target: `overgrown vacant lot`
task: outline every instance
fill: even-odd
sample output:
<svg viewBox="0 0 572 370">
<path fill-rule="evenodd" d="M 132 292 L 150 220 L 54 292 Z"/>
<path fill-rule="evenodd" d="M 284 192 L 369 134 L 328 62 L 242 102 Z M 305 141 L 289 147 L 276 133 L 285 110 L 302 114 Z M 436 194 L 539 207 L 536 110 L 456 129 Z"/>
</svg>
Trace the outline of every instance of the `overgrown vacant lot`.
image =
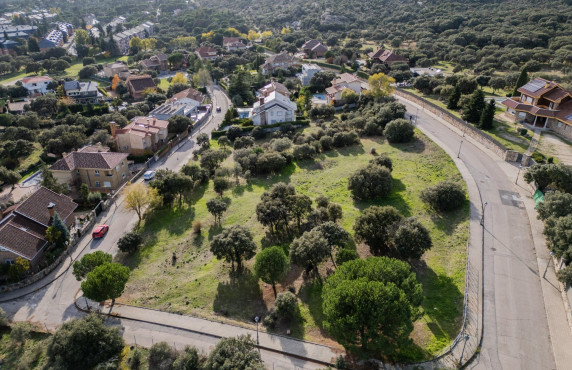
<svg viewBox="0 0 572 370">
<path fill-rule="evenodd" d="M 231 204 L 223 217 L 223 227 L 238 224 L 248 227 L 253 233 L 258 246 L 264 245 L 265 230 L 256 218 L 255 208 L 263 192 L 279 181 L 294 184 L 296 191 L 313 198 L 324 195 L 343 206 L 341 225 L 352 234 L 354 221 L 361 211 L 371 205 L 393 205 L 405 216 L 416 216 L 430 231 L 434 246 L 414 268 L 424 289 L 423 315 L 417 320 L 413 334 L 415 344 L 405 351 L 410 359 L 424 359 L 446 346 L 459 330 L 462 311 L 466 249 L 468 234 L 468 200 L 461 210 L 443 216 L 430 211 L 419 199 L 420 192 L 426 187 L 446 179 L 461 181 L 460 175 L 450 158 L 438 147 L 418 131 L 412 143 L 392 145 L 380 138 L 363 138 L 361 146 L 353 146 L 320 154 L 316 159 L 296 162 L 279 175 L 253 178 L 248 185 L 242 180 L 241 184 L 223 193 Z M 145 220 L 142 229 L 145 236 L 145 244 L 141 251 L 124 261 L 133 271 L 124 294 L 118 301 L 168 311 L 220 320 L 228 320 L 241 325 L 253 325 L 253 317 L 257 315 L 263 317 L 274 300 L 271 286 L 258 281 L 251 272 L 254 259 L 245 263 L 246 269 L 239 276 L 231 272 L 230 264 L 215 259 L 209 251 L 209 243 L 221 229 L 213 226 L 214 218 L 207 210 L 205 202 L 217 196 L 210 181 L 208 186 L 200 187 L 182 206 L 158 210 Z M 322 328 L 321 284 L 305 276 L 301 268 L 293 267 L 284 284 L 277 287 L 280 292 L 294 286 L 300 302 L 301 316 L 298 321 L 290 326 L 293 336 L 337 346 Z M 389 198 L 369 202 L 353 201 L 347 188 L 347 177 L 358 168 L 367 164 L 372 157 L 369 150 L 373 147 L 380 153 L 386 153 L 393 161 L 393 190 Z M 194 237 L 190 226 L 195 219 L 203 223 L 202 237 Z M 362 258 L 369 255 L 368 246 L 358 245 L 357 249 Z M 334 269 L 331 263 L 322 265 L 321 275 L 325 276 Z M 232 168 L 232 155 L 222 165 Z M 287 328 L 280 325 L 275 331 L 283 334 Z M 173 253 L 177 256 L 176 263 L 172 260 Z"/>
</svg>

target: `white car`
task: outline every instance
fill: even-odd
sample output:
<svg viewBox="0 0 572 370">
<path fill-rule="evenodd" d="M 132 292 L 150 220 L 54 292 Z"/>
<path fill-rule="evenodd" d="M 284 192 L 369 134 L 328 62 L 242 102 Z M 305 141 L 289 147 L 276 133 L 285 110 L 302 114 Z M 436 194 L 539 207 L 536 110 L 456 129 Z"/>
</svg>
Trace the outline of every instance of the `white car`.
<svg viewBox="0 0 572 370">
<path fill-rule="evenodd" d="M 150 170 L 144 173 L 143 177 L 145 181 L 149 181 L 153 179 L 155 177 L 156 171 Z"/>
</svg>

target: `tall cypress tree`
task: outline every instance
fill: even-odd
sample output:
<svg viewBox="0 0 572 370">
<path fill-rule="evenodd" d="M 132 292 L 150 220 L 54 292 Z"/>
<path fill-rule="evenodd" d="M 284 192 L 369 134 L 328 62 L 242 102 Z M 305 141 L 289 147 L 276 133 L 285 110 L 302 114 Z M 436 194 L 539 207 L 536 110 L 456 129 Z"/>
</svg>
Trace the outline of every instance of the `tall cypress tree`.
<svg viewBox="0 0 572 370">
<path fill-rule="evenodd" d="M 493 127 L 493 123 L 495 111 L 495 103 L 494 99 L 491 99 L 489 103 L 485 107 L 482 112 L 479 123 L 479 127 L 483 130 L 487 130 L 492 128 Z"/>
<path fill-rule="evenodd" d="M 528 73 L 526 67 L 523 67 L 519 76 L 517 80 L 516 84 L 512 93 L 512 96 L 520 96 L 521 94 L 517 90 L 524 85 L 529 81 L 529 78 Z"/>
<path fill-rule="evenodd" d="M 447 108 L 453 110 L 458 109 L 458 103 L 460 99 L 461 95 L 461 92 L 459 87 L 457 86 L 456 85 L 453 93 L 449 98 Z"/>
<path fill-rule="evenodd" d="M 466 108 L 464 108 L 463 119 L 471 123 L 477 124 L 479 121 L 483 110 L 486 104 L 484 97 L 484 92 L 480 89 L 476 89 L 473 93 Z"/>
</svg>

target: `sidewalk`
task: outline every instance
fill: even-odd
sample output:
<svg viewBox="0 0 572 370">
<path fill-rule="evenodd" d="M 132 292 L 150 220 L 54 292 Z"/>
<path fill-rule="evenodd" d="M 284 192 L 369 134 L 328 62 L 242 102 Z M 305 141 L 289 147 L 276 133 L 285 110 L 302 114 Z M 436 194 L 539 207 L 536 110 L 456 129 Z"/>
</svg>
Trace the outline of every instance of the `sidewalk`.
<svg viewBox="0 0 572 370">
<path fill-rule="evenodd" d="M 218 339 L 226 337 L 235 337 L 239 335 L 250 335 L 255 341 L 258 335 L 259 348 L 265 350 L 279 353 L 327 366 L 331 365 L 342 352 L 331 347 L 264 332 L 232 325 L 199 318 L 139 307 L 124 305 L 116 303 L 110 314 L 114 317 L 159 325 L 180 330 L 208 335 Z M 82 296 L 77 296 L 74 304 L 79 309 L 87 312 L 86 299 Z M 108 314 L 111 305 L 107 304 L 101 310 L 101 314 Z M 97 302 L 88 301 L 92 310 L 96 307 L 100 307 Z"/>
</svg>

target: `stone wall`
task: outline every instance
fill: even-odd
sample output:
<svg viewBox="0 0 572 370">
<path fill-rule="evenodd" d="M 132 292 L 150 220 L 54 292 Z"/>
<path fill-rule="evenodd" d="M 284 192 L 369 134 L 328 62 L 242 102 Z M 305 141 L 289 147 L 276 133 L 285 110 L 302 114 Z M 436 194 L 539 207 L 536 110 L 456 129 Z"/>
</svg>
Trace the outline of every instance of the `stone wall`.
<svg viewBox="0 0 572 370">
<path fill-rule="evenodd" d="M 518 152 L 507 151 L 506 147 L 498 141 L 485 133 L 455 116 L 446 110 L 416 95 L 402 89 L 396 88 L 394 91 L 394 95 L 401 97 L 421 106 L 425 109 L 440 117 L 455 127 L 463 131 L 465 135 L 469 136 L 484 145 L 505 161 L 514 161 L 518 155 Z"/>
</svg>

